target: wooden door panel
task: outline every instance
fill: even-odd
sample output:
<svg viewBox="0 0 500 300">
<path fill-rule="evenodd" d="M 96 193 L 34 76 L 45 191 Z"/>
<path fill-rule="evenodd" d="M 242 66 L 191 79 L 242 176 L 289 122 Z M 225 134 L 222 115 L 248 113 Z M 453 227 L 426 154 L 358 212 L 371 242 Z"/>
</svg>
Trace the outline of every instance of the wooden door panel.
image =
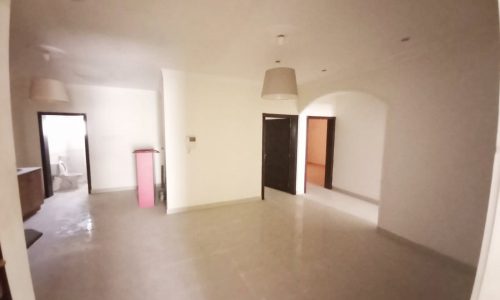
<svg viewBox="0 0 500 300">
<path fill-rule="evenodd" d="M 265 120 L 266 132 L 265 141 L 266 145 L 265 154 L 265 169 L 266 173 L 265 182 L 265 186 L 284 191 L 289 191 L 289 182 L 290 166 L 289 162 L 290 154 L 290 119 L 271 119 Z"/>
</svg>

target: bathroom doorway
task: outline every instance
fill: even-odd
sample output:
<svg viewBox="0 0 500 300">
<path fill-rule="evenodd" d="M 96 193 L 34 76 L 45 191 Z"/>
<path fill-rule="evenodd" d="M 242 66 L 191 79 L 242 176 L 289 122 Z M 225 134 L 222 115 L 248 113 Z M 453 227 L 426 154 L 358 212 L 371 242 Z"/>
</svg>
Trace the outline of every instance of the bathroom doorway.
<svg viewBox="0 0 500 300">
<path fill-rule="evenodd" d="M 307 116 L 306 143 L 305 177 L 304 190 L 306 193 L 307 184 L 311 184 L 329 189 L 332 189 L 333 181 L 333 166 L 334 152 L 335 130 L 335 117 Z"/>
<path fill-rule="evenodd" d="M 75 190 L 86 185 L 89 195 L 92 189 L 91 180 L 86 114 L 82 113 L 70 113 L 38 112 L 39 131 L 45 194 L 46 198 L 50 197 L 56 192 Z"/>
</svg>

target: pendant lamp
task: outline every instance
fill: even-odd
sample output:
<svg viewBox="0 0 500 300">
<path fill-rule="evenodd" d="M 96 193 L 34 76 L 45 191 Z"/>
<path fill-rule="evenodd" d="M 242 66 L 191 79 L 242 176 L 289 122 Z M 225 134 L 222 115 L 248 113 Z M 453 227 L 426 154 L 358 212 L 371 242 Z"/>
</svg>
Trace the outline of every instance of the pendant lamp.
<svg viewBox="0 0 500 300">
<path fill-rule="evenodd" d="M 69 97 L 65 86 L 63 82 L 57 80 L 44 78 L 36 78 L 32 79 L 30 89 L 30 99 L 34 101 L 41 102 L 69 102 Z"/>
<path fill-rule="evenodd" d="M 295 71 L 294 69 L 285 67 L 280 67 L 276 68 L 269 69 L 265 72 L 265 76 L 261 95 L 263 99 L 279 100 L 296 99 L 298 95 Z"/>
</svg>

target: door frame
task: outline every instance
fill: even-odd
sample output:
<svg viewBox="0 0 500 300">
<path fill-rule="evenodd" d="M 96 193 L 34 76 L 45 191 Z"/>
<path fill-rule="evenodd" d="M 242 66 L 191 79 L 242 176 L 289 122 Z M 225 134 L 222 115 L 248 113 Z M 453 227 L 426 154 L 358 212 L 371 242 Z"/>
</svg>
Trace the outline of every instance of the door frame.
<svg viewBox="0 0 500 300">
<path fill-rule="evenodd" d="M 50 150 L 47 143 L 47 137 L 43 130 L 43 116 L 82 116 L 85 124 L 85 133 L 84 137 L 85 149 L 85 155 L 87 176 L 88 194 L 91 194 L 92 190 L 91 177 L 91 173 L 89 152 L 88 131 L 87 122 L 87 118 L 85 113 L 78 113 L 56 112 L 37 112 L 38 118 L 39 134 L 40 142 L 40 146 L 42 161 L 42 168 L 44 184 L 45 196 L 47 198 L 53 195 L 52 183 L 51 179 L 52 177 L 50 165 L 50 159 L 49 154 Z"/>
<path fill-rule="evenodd" d="M 304 193 L 308 192 L 307 191 L 307 171 L 308 153 L 307 149 L 309 140 L 308 134 L 309 124 L 309 120 L 314 119 L 322 119 L 327 120 L 326 154 L 325 165 L 324 188 L 329 189 L 333 189 L 333 170 L 334 156 L 335 134 L 335 129 L 336 117 L 316 116 L 307 116 L 306 123 L 306 142 L 305 146 L 306 148 L 305 154 L 304 171 Z"/>
<path fill-rule="evenodd" d="M 265 122 L 266 118 L 282 118 L 290 120 L 290 139 L 289 172 L 289 176 L 288 180 L 290 181 L 288 193 L 295 195 L 296 193 L 297 160 L 298 122 L 298 115 L 278 114 L 266 113 L 262 113 L 262 154 L 261 161 L 262 159 L 261 172 L 262 170 L 261 179 L 261 199 L 264 200 L 265 198 L 265 156 L 266 144 L 265 140 L 266 134 L 266 130 Z"/>
</svg>

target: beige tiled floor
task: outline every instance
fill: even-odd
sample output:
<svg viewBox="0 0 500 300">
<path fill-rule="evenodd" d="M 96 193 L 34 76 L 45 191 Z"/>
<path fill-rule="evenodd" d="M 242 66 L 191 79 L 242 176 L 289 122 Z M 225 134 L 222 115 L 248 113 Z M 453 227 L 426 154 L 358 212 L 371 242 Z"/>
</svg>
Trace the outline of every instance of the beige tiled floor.
<svg viewBox="0 0 500 300">
<path fill-rule="evenodd" d="M 373 224 L 319 203 L 300 197 L 295 197 L 271 190 L 266 190 L 268 200 L 247 203 L 166 216 L 162 209 L 136 209 L 133 192 L 120 192 L 87 196 L 81 192 L 62 193 L 47 201 L 40 212 L 27 222 L 25 226 L 44 231 L 44 236 L 30 248 L 29 255 L 37 300 L 78 299 L 309 299 L 340 299 L 344 300 L 381 299 L 409 300 L 414 299 L 468 299 L 473 281 L 473 276 L 449 262 L 399 243 L 379 234 Z"/>
<path fill-rule="evenodd" d="M 376 204 L 361 200 L 334 190 L 330 190 L 323 187 L 312 184 L 307 184 L 307 192 L 303 197 L 307 199 L 315 201 L 323 205 L 331 207 L 340 211 L 365 220 L 374 224 L 378 224 L 378 212 L 379 208 Z"/>
</svg>

